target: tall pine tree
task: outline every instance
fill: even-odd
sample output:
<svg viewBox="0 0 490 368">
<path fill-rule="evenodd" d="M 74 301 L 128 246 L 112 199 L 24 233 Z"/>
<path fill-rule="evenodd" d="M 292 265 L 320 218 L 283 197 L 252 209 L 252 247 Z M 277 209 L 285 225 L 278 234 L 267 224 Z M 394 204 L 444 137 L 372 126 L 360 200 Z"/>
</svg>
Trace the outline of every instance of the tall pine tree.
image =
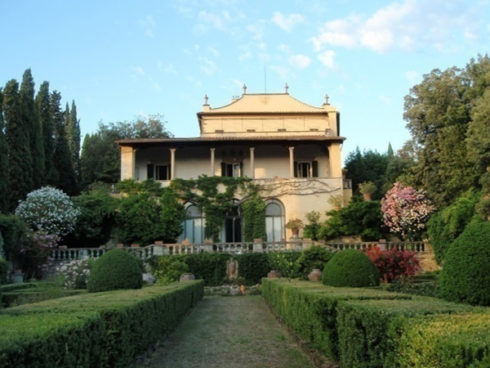
<svg viewBox="0 0 490 368">
<path fill-rule="evenodd" d="M 42 132 L 42 138 L 44 150 L 44 166 L 45 174 L 43 180 L 43 184 L 50 184 L 55 185 L 57 180 L 56 177 L 56 173 L 54 169 L 54 160 L 53 162 L 55 144 L 54 143 L 54 128 L 51 114 L 50 101 L 49 82 L 45 81 L 41 85 L 35 100 Z"/>
<path fill-rule="evenodd" d="M 59 92 L 53 91 L 51 95 L 50 103 L 51 107 L 51 115 L 54 123 L 56 135 L 54 157 L 54 164 L 57 175 L 57 181 L 56 186 L 68 194 L 72 195 L 78 193 L 77 183 L 71 161 L 71 153 L 67 142 L 63 113 L 60 108 L 61 96 Z"/>
<path fill-rule="evenodd" d="M 9 177 L 8 182 L 9 204 L 9 209 L 13 210 L 17 205 L 18 201 L 24 199 L 26 195 L 32 188 L 32 167 L 28 132 L 30 127 L 26 126 L 22 116 L 21 104 L 18 89 L 18 81 L 12 80 L 6 84 L 3 101 L 4 118 L 6 123 L 6 133 L 7 143 L 9 147 Z"/>
<path fill-rule="evenodd" d="M 5 134 L 5 126 L 3 116 L 3 111 L 2 107 L 3 95 L 1 88 L 0 91 L 0 212 L 6 212 L 8 209 L 8 170 L 8 147 Z"/>
<path fill-rule="evenodd" d="M 72 101 L 69 119 L 69 123 L 67 127 L 67 131 L 68 141 L 72 157 L 72 164 L 78 181 L 79 183 L 81 178 L 80 155 L 80 143 L 81 137 L 79 121 L 77 117 L 77 111 L 76 106 L 74 101 Z"/>
<path fill-rule="evenodd" d="M 44 180 L 43 178 L 45 173 L 44 150 L 41 127 L 34 99 L 34 83 L 30 69 L 27 69 L 24 73 L 22 83 L 20 89 L 20 100 L 23 120 L 25 125 L 29 128 L 29 136 L 31 157 L 32 173 L 32 189 L 36 189 L 42 186 Z"/>
</svg>

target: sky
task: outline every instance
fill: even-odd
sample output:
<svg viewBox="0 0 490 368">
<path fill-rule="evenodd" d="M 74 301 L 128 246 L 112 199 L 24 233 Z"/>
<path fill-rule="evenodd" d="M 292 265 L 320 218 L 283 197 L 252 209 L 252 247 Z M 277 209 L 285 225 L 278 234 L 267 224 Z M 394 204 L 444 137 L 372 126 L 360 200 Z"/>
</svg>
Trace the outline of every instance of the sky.
<svg viewBox="0 0 490 368">
<path fill-rule="evenodd" d="M 489 52 L 490 38 L 490 0 L 484 0 L 319 1 L 311 0 L 266 1 L 212 0 L 120 0 L 116 1 L 0 0 L 0 87 L 13 78 L 20 81 L 25 68 L 31 68 L 37 87 L 45 80 L 49 81 L 51 89 L 60 91 L 65 102 L 75 100 L 83 134 L 95 132 L 100 122 L 130 121 L 151 115 L 162 115 L 168 129 L 177 137 L 193 137 L 199 135 L 196 113 L 202 110 L 203 98 L 206 93 L 212 108 L 230 103 L 232 97 L 241 95 L 243 83 L 247 85 L 247 93 L 283 92 L 286 82 L 292 96 L 310 105 L 321 106 L 327 93 L 331 104 L 337 107 L 341 115 L 341 135 L 347 138 L 343 147 L 343 158 L 357 147 L 385 152 L 389 141 L 396 151 L 410 136 L 403 119 L 404 99 L 412 86 L 422 81 L 424 75 L 436 68 L 464 67 L 470 59 Z"/>
</svg>

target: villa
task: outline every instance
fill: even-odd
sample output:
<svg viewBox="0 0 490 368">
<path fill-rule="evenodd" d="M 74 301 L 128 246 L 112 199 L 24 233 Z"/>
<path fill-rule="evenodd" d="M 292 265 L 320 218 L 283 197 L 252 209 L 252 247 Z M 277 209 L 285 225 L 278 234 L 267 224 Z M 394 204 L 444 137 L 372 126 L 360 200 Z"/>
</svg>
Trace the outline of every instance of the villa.
<svg viewBox="0 0 490 368">
<path fill-rule="evenodd" d="M 247 93 L 245 85 L 241 97 L 233 99 L 230 104 L 221 107 L 211 108 L 205 95 L 203 110 L 197 114 L 201 136 L 192 138 L 127 139 L 117 141 L 121 154 L 121 179 L 145 180 L 150 178 L 167 185 L 175 178 L 187 179 L 196 178 L 201 175 L 216 176 L 248 177 L 263 188 L 261 193 L 266 200 L 266 225 L 267 241 L 280 241 L 293 235 L 284 226 L 291 219 L 298 218 L 304 221 L 307 213 L 314 210 L 323 214 L 332 207 L 332 198 L 341 203 L 346 203 L 352 194 L 349 183 L 344 177 L 341 164 L 341 147 L 345 138 L 340 135 L 340 114 L 334 106 L 330 105 L 327 96 L 322 106 L 317 107 L 306 104 L 292 97 L 286 84 L 284 93 L 267 93 L 255 94 Z M 187 239 L 192 243 L 204 243 L 204 218 L 197 206 L 187 203 L 187 218 L 181 239 Z M 242 238 L 242 225 L 239 208 L 240 198 L 236 198 L 236 210 L 226 216 L 222 232 L 222 242 L 240 242 Z"/>
</svg>

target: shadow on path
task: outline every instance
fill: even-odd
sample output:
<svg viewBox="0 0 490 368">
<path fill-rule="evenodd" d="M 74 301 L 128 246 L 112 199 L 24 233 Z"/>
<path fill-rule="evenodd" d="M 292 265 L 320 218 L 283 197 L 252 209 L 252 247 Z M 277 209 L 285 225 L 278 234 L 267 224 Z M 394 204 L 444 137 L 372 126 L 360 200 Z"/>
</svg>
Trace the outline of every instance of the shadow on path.
<svg viewBox="0 0 490 368">
<path fill-rule="evenodd" d="M 215 368 L 314 368 L 315 366 L 288 333 L 287 329 L 276 320 L 265 303 L 261 296 L 248 296 L 246 297 L 207 297 L 191 312 L 168 338 L 162 341 L 155 351 L 134 365 L 135 368 L 152 367 L 192 368 L 197 367 Z"/>
</svg>

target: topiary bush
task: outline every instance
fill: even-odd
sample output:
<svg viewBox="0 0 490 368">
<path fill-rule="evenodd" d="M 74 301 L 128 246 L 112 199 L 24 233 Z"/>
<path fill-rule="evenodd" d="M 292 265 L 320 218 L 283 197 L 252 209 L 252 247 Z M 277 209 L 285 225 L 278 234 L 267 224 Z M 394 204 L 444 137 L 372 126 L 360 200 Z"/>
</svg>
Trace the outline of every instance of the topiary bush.
<svg viewBox="0 0 490 368">
<path fill-rule="evenodd" d="M 239 277 L 243 279 L 245 285 L 252 285 L 260 283 L 261 279 L 266 276 L 270 269 L 269 261 L 267 253 L 245 253 L 235 257 L 238 262 L 238 271 Z"/>
<path fill-rule="evenodd" d="M 323 271 L 322 278 L 323 283 L 327 285 L 336 286 L 360 287 L 375 286 L 379 284 L 379 272 L 376 267 L 364 253 L 353 249 L 349 249 L 336 253 L 326 265 Z"/>
<path fill-rule="evenodd" d="M 141 288 L 142 284 L 142 269 L 137 259 L 133 256 L 120 249 L 115 249 L 106 253 L 96 261 L 92 269 L 88 280 L 87 287 L 89 292 L 95 292 L 122 289 L 134 289 Z"/>
<path fill-rule="evenodd" d="M 308 274 L 314 269 L 318 269 L 323 270 L 328 261 L 333 257 L 333 252 L 329 251 L 321 246 L 313 246 L 303 251 L 297 261 L 298 272 L 304 279 L 308 279 Z"/>
<path fill-rule="evenodd" d="M 450 247 L 446 255 L 445 262 L 440 277 L 440 293 L 443 298 L 449 300 L 463 302 L 476 305 L 490 305 L 490 274 L 489 270 L 490 260 L 490 222 L 473 221 L 468 225 L 464 231 L 454 242 Z"/>
</svg>

